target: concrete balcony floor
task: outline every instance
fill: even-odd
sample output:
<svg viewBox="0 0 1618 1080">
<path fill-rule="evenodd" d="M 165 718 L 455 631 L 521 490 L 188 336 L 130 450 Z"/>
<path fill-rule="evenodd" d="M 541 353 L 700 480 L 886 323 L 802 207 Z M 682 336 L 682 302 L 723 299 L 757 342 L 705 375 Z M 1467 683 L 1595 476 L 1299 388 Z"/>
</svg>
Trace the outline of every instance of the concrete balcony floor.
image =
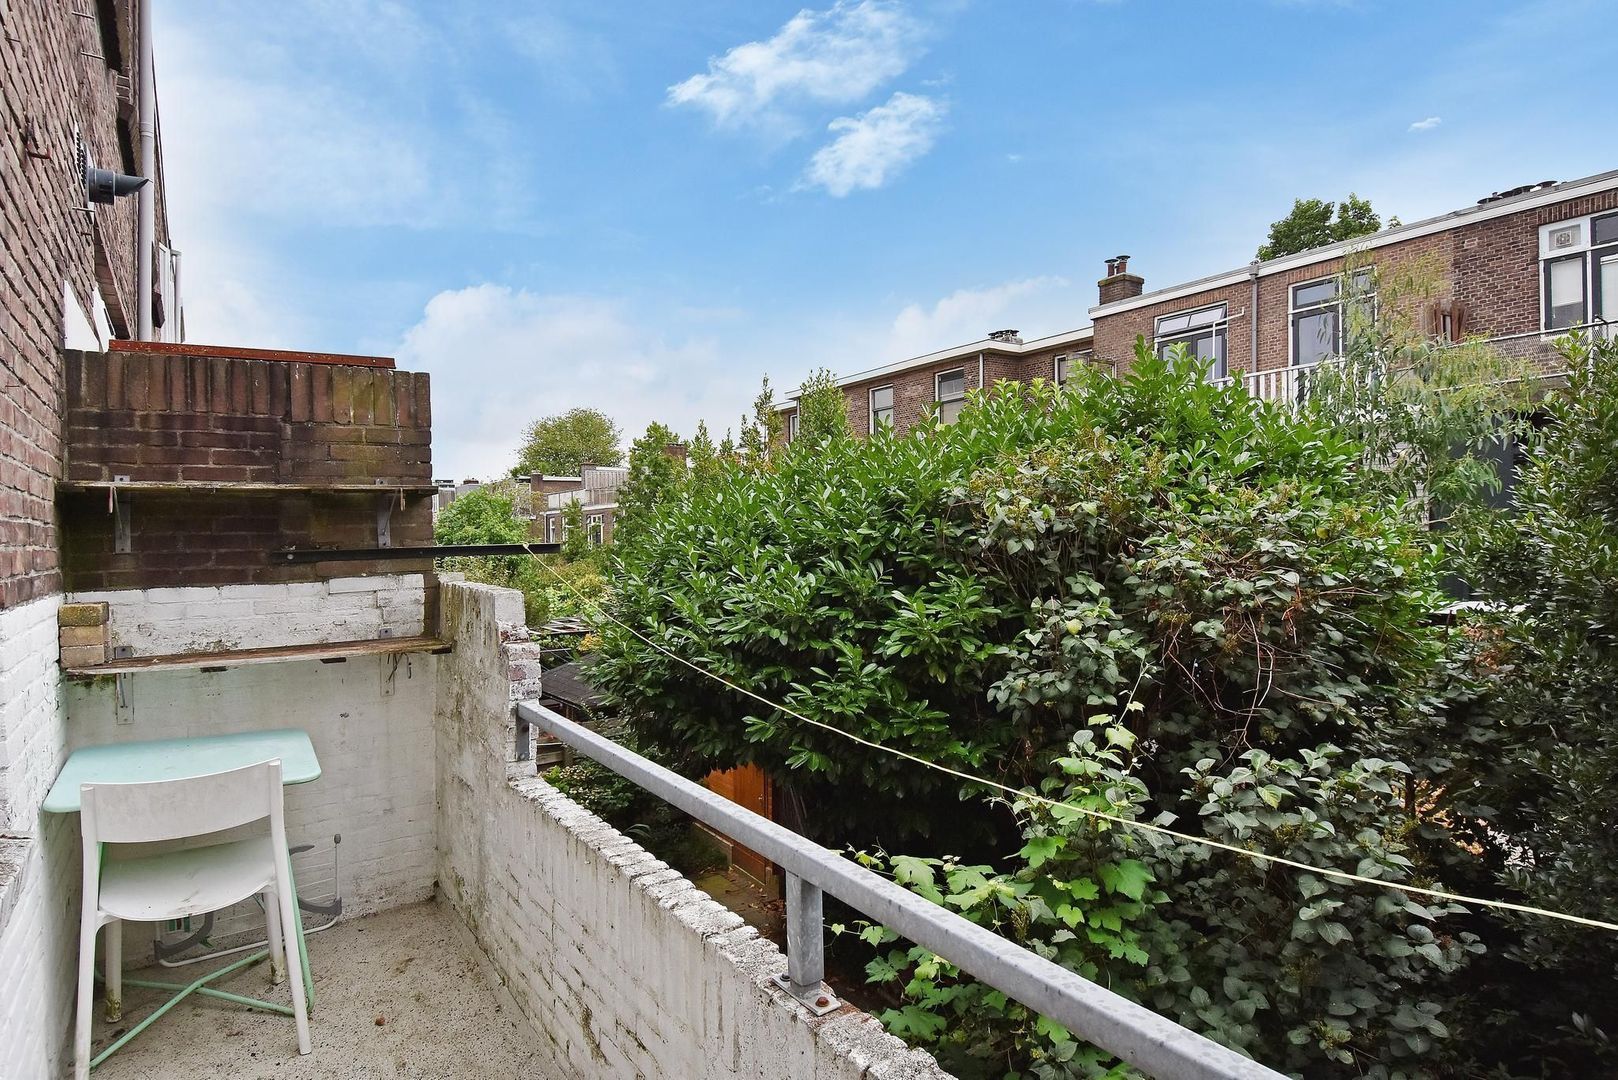
<svg viewBox="0 0 1618 1080">
<path fill-rule="evenodd" d="M 182 1080 L 223 1077 L 299 1080 L 414 1078 L 482 1080 L 486 1077 L 553 1077 L 540 1050 L 545 1041 L 494 984 L 475 945 L 453 911 L 427 902 L 341 923 L 308 939 L 318 1003 L 311 1021 L 312 1054 L 299 1057 L 293 1020 L 193 994 L 93 1072 L 93 1080 Z M 126 988 L 125 1023 L 106 1025 L 98 1015 L 93 1039 L 96 1052 L 163 999 L 162 991 Z M 267 991 L 268 966 L 260 963 L 213 986 L 275 1001 L 284 1000 L 284 987 Z M 222 965 L 224 961 L 171 970 L 156 967 L 126 975 L 181 983 Z"/>
</svg>

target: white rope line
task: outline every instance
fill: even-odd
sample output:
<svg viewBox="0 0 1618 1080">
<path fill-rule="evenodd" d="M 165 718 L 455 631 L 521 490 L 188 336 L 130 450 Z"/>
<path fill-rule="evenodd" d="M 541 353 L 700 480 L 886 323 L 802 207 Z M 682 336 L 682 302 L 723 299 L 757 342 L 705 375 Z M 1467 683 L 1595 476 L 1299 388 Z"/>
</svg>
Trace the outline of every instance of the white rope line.
<svg viewBox="0 0 1618 1080">
<path fill-rule="evenodd" d="M 1375 878 L 1345 871 L 1325 868 L 1156 825 L 1062 802 L 984 778 L 975 776 L 871 740 L 813 718 L 737 684 L 690 661 L 644 635 L 583 594 L 524 543 L 525 550 L 581 603 L 589 606 L 600 617 L 614 623 L 650 647 L 691 670 L 775 710 L 869 748 L 884 752 L 927 768 L 1031 802 L 1104 821 L 1123 827 L 1148 832 L 1345 882 L 1364 884 L 1444 901 L 1498 909 L 1548 918 L 1618 933 L 1618 924 L 1506 901 L 1463 895 Z"/>
</svg>

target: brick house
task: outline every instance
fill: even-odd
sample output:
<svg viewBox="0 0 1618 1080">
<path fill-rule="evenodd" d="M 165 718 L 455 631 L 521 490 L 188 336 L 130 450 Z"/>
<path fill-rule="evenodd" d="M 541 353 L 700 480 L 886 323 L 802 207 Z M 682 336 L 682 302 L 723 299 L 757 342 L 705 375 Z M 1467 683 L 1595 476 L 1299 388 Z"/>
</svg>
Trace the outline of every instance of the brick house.
<svg viewBox="0 0 1618 1080">
<path fill-rule="evenodd" d="M 618 492 L 628 475 L 628 468 L 583 465 L 578 476 L 560 476 L 533 474 L 530 479 L 534 517 L 530 527 L 532 536 L 543 543 L 561 543 L 566 537 L 565 510 L 572 502 L 581 504 L 585 531 L 591 545 L 598 545 L 611 542 L 618 503 Z"/>
<path fill-rule="evenodd" d="M 1463 210 L 1386 229 L 1368 236 L 1238 268 L 1147 293 L 1142 278 L 1114 259 L 1100 283 L 1100 302 L 1090 309 L 1096 358 L 1127 366 L 1139 336 L 1160 352 L 1179 342 L 1206 360 L 1212 378 L 1242 377 L 1259 397 L 1285 397 L 1293 391 L 1297 372 L 1332 356 L 1340 347 L 1343 299 L 1336 294 L 1346 263 L 1385 272 L 1421 259 L 1437 273 L 1434 295 L 1407 302 L 1422 309 L 1404 312 L 1417 325 L 1443 339 L 1485 338 L 1506 354 L 1529 359 L 1542 374 L 1554 374 L 1560 362 L 1550 342 L 1575 329 L 1604 335 L 1618 318 L 1618 174 L 1618 170 L 1563 183 L 1542 183 L 1490 196 Z"/>
<path fill-rule="evenodd" d="M 1406 312 L 1417 325 L 1449 341 L 1481 336 L 1507 355 L 1528 359 L 1543 375 L 1555 375 L 1560 361 L 1551 342 L 1572 330 L 1609 335 L 1618 319 L 1618 170 L 1562 183 L 1543 183 L 1491 195 L 1474 206 L 1356 239 L 1218 273 L 1148 293 L 1125 255 L 1107 260 L 1090 326 L 1027 342 L 1011 331 L 994 332 L 984 339 L 840 378 L 852 429 L 862 435 L 885 421 L 904 433 L 935 407 L 948 419 L 967 390 L 1004 380 L 1061 379 L 1072 362 L 1095 363 L 1114 371 L 1127 369 L 1139 337 L 1160 353 L 1179 343 L 1205 360 L 1212 379 L 1241 378 L 1258 397 L 1287 399 L 1296 393 L 1297 374 L 1340 350 L 1343 324 L 1339 279 L 1348 260 L 1359 269 L 1389 269 L 1423 260 L 1438 278 L 1432 295 L 1409 301 L 1422 309 Z M 797 430 L 797 401 L 790 396 L 780 407 L 788 440 Z"/>
<path fill-rule="evenodd" d="M 1064 380 L 1071 364 L 1091 361 L 1091 333 L 1088 327 L 1025 342 L 1016 330 L 993 331 L 983 339 L 838 378 L 853 431 L 862 435 L 874 431 L 878 424 L 891 424 L 902 435 L 935 409 L 947 421 L 958 413 L 967 391 L 1002 381 Z M 798 418 L 795 395 L 780 404 L 785 438 L 789 441 L 797 434 Z"/>
</svg>

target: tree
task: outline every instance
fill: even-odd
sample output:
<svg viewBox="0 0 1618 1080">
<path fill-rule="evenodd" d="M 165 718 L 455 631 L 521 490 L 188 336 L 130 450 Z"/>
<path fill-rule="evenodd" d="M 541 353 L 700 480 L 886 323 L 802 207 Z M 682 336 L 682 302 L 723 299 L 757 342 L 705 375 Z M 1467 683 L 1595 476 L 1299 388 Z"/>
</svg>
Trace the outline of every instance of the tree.
<svg viewBox="0 0 1618 1080">
<path fill-rule="evenodd" d="M 512 500 L 482 487 L 459 496 L 439 513 L 434 523 L 435 543 L 442 545 L 517 543 L 527 540 L 527 526 L 514 516 Z"/>
<path fill-rule="evenodd" d="M 820 367 L 801 385 L 798 403 L 799 426 L 797 439 L 808 445 L 814 445 L 831 438 L 847 437 L 851 432 L 845 396 L 831 371 Z"/>
<path fill-rule="evenodd" d="M 678 435 L 665 425 L 655 422 L 631 446 L 627 476 L 618 494 L 618 508 L 614 523 L 615 543 L 630 542 L 643 530 L 661 502 L 676 490 L 686 479 L 687 468 L 684 460 L 670 455 L 668 448 L 678 442 Z"/>
<path fill-rule="evenodd" d="M 689 445 L 690 482 L 695 486 L 707 486 L 715 482 L 726 461 L 721 449 L 714 441 L 704 420 L 699 422 Z"/>
<path fill-rule="evenodd" d="M 1485 514 L 1467 559 L 1484 605 L 1456 635 L 1463 687 L 1426 734 L 1434 764 L 1429 785 L 1436 811 L 1473 823 L 1468 839 L 1478 850 L 1476 885 L 1524 903 L 1610 922 L 1618 883 L 1618 668 L 1618 393 L 1618 343 L 1563 339 L 1569 382 L 1544 400 L 1542 428 L 1527 438 L 1511 511 Z M 1480 912 L 1475 927 L 1490 945 L 1490 960 L 1474 1004 L 1480 1058 L 1510 1063 L 1499 1075 L 1618 1076 L 1618 999 L 1589 988 L 1610 983 L 1618 969 L 1618 936 L 1559 923 Z"/>
<path fill-rule="evenodd" d="M 528 426 L 518 460 L 512 471 L 514 476 L 538 473 L 552 475 L 578 475 L 582 465 L 618 466 L 623 458 L 619 445 L 621 433 L 616 423 L 600 411 L 587 408 L 574 408 L 565 413 L 539 418 Z"/>
<path fill-rule="evenodd" d="M 528 525 L 514 516 L 512 499 L 486 488 L 480 488 L 459 496 L 439 513 L 434 523 L 434 542 L 439 545 L 501 544 L 525 542 L 528 538 Z M 507 587 L 521 587 L 527 564 L 527 556 L 492 556 L 488 557 L 453 557 L 440 560 L 443 570 L 465 574 L 470 580 Z"/>
<path fill-rule="evenodd" d="M 1341 204 L 1315 199 L 1297 199 L 1289 215 L 1271 224 L 1268 241 L 1258 249 L 1257 259 L 1268 260 L 1373 233 L 1383 228 L 1381 221 L 1369 202 L 1351 193 Z M 1397 225 L 1397 219 L 1390 219 L 1390 225 Z"/>
<path fill-rule="evenodd" d="M 1437 339 L 1415 316 L 1441 294 L 1443 273 L 1433 260 L 1417 258 L 1384 269 L 1361 267 L 1351 257 L 1338 279 L 1344 315 L 1344 346 L 1342 356 L 1303 372 L 1306 405 L 1317 420 L 1362 447 L 1365 481 L 1421 519 L 1449 527 L 1455 514 L 1480 506 L 1501 491 L 1504 479 L 1498 463 L 1503 450 L 1529 434 L 1534 388 L 1531 364 L 1505 356 L 1481 339 L 1454 343 Z"/>
<path fill-rule="evenodd" d="M 566 502 L 562 510 L 563 539 L 560 552 L 564 559 L 570 562 L 590 559 L 592 552 L 592 546 L 586 530 L 583 504 L 576 498 Z"/>
<path fill-rule="evenodd" d="M 773 392 L 767 374 L 763 378 L 760 392 L 754 401 L 752 417 L 742 417 L 740 441 L 740 450 L 744 459 L 749 465 L 760 468 L 767 466 L 782 433 L 782 417 L 775 409 Z"/>
</svg>

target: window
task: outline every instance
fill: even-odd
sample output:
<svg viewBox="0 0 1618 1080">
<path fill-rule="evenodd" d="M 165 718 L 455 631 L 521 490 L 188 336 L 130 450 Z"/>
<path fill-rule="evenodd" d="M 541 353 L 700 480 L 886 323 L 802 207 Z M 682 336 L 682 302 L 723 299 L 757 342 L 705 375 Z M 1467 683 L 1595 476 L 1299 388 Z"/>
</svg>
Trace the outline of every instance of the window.
<svg viewBox="0 0 1618 1080">
<path fill-rule="evenodd" d="M 1093 350 L 1084 350 L 1070 354 L 1064 354 L 1054 357 L 1054 380 L 1057 385 L 1063 385 L 1069 380 L 1073 364 L 1081 365 L 1090 361 L 1093 356 Z"/>
<path fill-rule="evenodd" d="M 1343 275 L 1294 285 L 1290 290 L 1291 364 L 1295 367 L 1311 366 L 1342 355 L 1345 345 L 1344 305 L 1341 294 Z M 1349 299 L 1351 305 L 1372 303 L 1370 270 L 1355 271 Z"/>
<path fill-rule="evenodd" d="M 559 516 L 550 516 L 547 521 L 547 541 L 550 543 L 558 543 L 558 520 Z"/>
<path fill-rule="evenodd" d="M 586 535 L 589 543 L 594 546 L 600 546 L 604 541 L 604 515 L 600 513 L 586 514 L 585 521 Z"/>
<path fill-rule="evenodd" d="M 794 440 L 798 437 L 799 429 L 799 412 L 795 410 L 788 414 L 787 421 L 787 428 L 786 437 L 789 442 Z"/>
<path fill-rule="evenodd" d="M 1541 330 L 1549 332 L 1580 328 L 1593 324 L 1595 336 L 1617 337 L 1618 309 L 1618 213 L 1610 213 L 1542 227 L 1540 234 L 1541 284 L 1542 299 Z"/>
<path fill-rule="evenodd" d="M 964 368 L 937 374 L 935 381 L 935 399 L 938 403 L 938 415 L 941 423 L 952 424 L 957 420 L 964 405 L 966 385 Z"/>
<path fill-rule="evenodd" d="M 869 395 L 870 432 L 874 433 L 881 425 L 892 427 L 894 419 L 894 401 L 893 386 L 872 388 Z"/>
<path fill-rule="evenodd" d="M 1191 356 L 1203 362 L 1210 378 L 1221 379 L 1226 377 L 1226 327 L 1227 307 L 1223 304 L 1160 317 L 1156 320 L 1154 347 L 1159 357 L 1165 357 L 1175 346 L 1184 345 Z"/>
</svg>

